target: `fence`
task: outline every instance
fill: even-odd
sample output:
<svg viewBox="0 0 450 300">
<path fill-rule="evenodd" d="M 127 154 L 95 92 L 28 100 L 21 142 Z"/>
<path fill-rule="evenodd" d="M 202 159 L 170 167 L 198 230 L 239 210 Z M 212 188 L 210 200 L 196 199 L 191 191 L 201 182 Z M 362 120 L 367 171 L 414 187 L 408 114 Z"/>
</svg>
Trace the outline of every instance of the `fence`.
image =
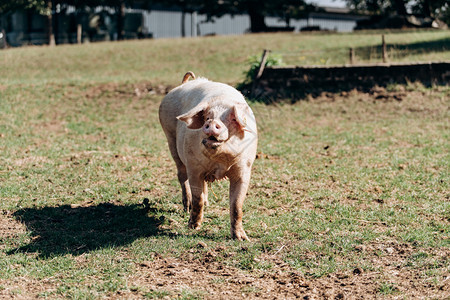
<svg viewBox="0 0 450 300">
<path fill-rule="evenodd" d="M 265 63 L 270 51 L 266 50 L 263 53 L 260 65 L 257 71 L 251 88 L 248 92 L 251 97 L 264 99 L 285 98 L 300 98 L 311 92 L 324 91 L 347 91 L 356 88 L 364 90 L 376 86 L 385 86 L 389 84 L 402 84 L 410 82 L 420 82 L 426 85 L 439 84 L 448 84 L 450 81 L 450 62 L 406 63 L 387 63 L 388 56 L 386 44 L 384 42 L 381 46 L 381 57 L 385 63 L 371 64 L 362 64 L 352 65 L 352 64 L 328 66 L 279 66 L 265 67 Z M 354 49 L 349 49 L 349 62 L 354 61 Z"/>
<path fill-rule="evenodd" d="M 340 48 L 338 47 L 330 49 L 320 49 L 297 51 L 271 51 L 271 55 L 281 58 L 285 65 L 331 65 L 380 63 L 398 62 L 411 55 L 419 56 L 431 52 L 450 51 L 450 38 L 446 39 L 429 41 L 412 44 L 398 44 L 386 42 L 384 35 L 379 35 L 379 44 L 367 46 Z"/>
</svg>

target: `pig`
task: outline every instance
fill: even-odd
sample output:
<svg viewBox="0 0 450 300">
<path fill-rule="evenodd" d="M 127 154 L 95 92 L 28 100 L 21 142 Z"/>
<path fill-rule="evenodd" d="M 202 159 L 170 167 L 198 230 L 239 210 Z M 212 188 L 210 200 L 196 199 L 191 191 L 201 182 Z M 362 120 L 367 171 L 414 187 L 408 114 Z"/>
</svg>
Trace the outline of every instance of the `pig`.
<svg viewBox="0 0 450 300">
<path fill-rule="evenodd" d="M 257 129 L 254 115 L 241 93 L 231 86 L 201 78 L 196 79 L 194 73 L 188 72 L 183 78 L 181 85 L 173 89 L 165 96 L 160 105 L 159 112 L 160 122 L 167 139 L 171 155 L 176 164 L 178 178 L 182 191 L 182 200 L 185 212 L 190 212 L 189 228 L 196 229 L 200 228 L 203 218 L 203 211 L 208 202 L 208 183 L 228 178 L 230 182 L 229 196 L 230 208 L 231 234 L 232 238 L 240 240 L 249 240 L 242 225 L 242 207 L 249 186 L 252 166 L 256 156 L 257 144 Z"/>
</svg>

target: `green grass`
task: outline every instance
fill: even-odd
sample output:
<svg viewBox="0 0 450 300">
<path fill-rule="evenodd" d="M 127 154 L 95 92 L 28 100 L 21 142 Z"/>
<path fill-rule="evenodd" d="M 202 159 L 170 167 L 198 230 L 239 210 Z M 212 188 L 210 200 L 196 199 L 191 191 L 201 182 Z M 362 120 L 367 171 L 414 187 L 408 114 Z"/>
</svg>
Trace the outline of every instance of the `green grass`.
<svg viewBox="0 0 450 300">
<path fill-rule="evenodd" d="M 244 207 L 244 226 L 252 242 L 245 243 L 229 240 L 228 183 L 213 183 L 202 229 L 193 232 L 187 228 L 188 216 L 182 213 L 181 194 L 175 172 L 157 116 L 161 95 L 136 95 L 134 88 L 162 84 L 176 85 L 187 69 L 215 80 L 236 83 L 243 79 L 248 56 L 271 46 L 277 51 L 321 49 L 319 56 L 309 55 L 305 62 L 345 63 L 345 59 L 328 48 L 373 47 L 379 39 L 379 33 L 366 32 L 357 34 L 299 35 L 257 35 L 177 40 L 153 40 L 55 47 L 33 47 L 0 51 L 0 93 L 0 295 L 81 298 L 130 297 L 200 299 L 207 296 L 204 286 L 155 286 L 143 279 L 148 272 L 142 264 L 157 262 L 161 259 L 217 265 L 247 274 L 278 274 L 295 270 L 312 282 L 334 274 L 351 273 L 356 267 L 369 274 L 382 274 L 375 281 L 374 293 L 385 296 L 402 294 L 401 281 L 390 278 L 386 261 L 393 261 L 407 274 L 413 274 L 418 284 L 429 284 L 429 290 L 437 290 L 449 271 L 450 223 L 449 186 L 449 86 L 426 88 L 414 84 L 404 87 L 390 86 L 386 93 L 402 93 L 402 101 L 383 101 L 366 94 L 351 92 L 347 95 L 336 95 L 336 99 L 320 98 L 296 103 L 267 106 L 259 103 L 251 104 L 258 122 L 260 159 L 255 162 L 251 186 Z M 399 44 L 439 43 L 449 37 L 447 31 L 388 32 L 386 41 L 395 40 Z M 418 50 L 401 60 L 449 60 L 450 51 L 436 47 L 432 51 Z M 237 291 L 254 296 L 264 291 L 264 287 L 243 284 Z M 228 277 L 216 277 L 206 282 L 223 287 L 229 283 Z M 150 200 L 147 209 L 141 204 L 146 197 Z"/>
<path fill-rule="evenodd" d="M 380 285 L 379 292 L 383 295 L 387 295 L 385 296 L 391 295 L 398 294 L 398 290 L 395 286 L 395 285 L 388 283 L 383 283 Z"/>
<path fill-rule="evenodd" d="M 269 49 L 281 55 L 285 63 L 306 65 L 310 64 L 327 65 L 349 63 L 348 48 L 355 48 L 356 62 L 380 62 L 381 32 L 361 32 L 349 34 L 275 34 L 213 37 L 193 39 L 169 39 L 143 40 L 114 43 L 95 43 L 83 45 L 62 45 L 54 48 L 44 47 L 33 47 L 3 50 L 0 54 L 1 67 L 0 76 L 2 84 L 44 84 L 48 82 L 67 84 L 117 82 L 129 82 L 134 83 L 142 81 L 175 85 L 179 83 L 181 76 L 188 70 L 193 70 L 198 75 L 235 84 L 244 79 L 244 72 L 248 70 L 247 60 L 252 55 L 260 55 L 263 49 Z M 384 33 L 392 61 L 430 61 L 450 59 L 449 38 L 448 31 L 393 31 Z"/>
</svg>

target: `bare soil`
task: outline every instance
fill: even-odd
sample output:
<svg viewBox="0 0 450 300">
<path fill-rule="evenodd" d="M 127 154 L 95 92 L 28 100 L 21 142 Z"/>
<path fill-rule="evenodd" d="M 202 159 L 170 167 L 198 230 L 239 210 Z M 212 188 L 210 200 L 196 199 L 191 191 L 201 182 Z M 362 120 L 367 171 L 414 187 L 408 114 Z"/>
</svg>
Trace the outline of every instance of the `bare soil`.
<svg viewBox="0 0 450 300">
<path fill-rule="evenodd" d="M 247 272 L 219 264 L 215 258 L 220 255 L 221 249 L 210 249 L 202 259 L 191 259 L 188 254 L 184 259 L 163 258 L 156 255 L 155 260 L 139 264 L 136 274 L 129 280 L 139 286 L 146 286 L 155 291 L 162 290 L 169 291 L 173 296 L 180 296 L 186 287 L 203 292 L 204 299 L 246 299 L 250 298 L 267 299 L 293 299 L 297 298 L 310 299 L 374 299 L 380 297 L 380 281 L 390 282 L 396 288 L 391 296 L 400 295 L 407 298 L 425 298 L 446 299 L 450 294 L 450 276 L 437 288 L 426 281 L 418 270 L 409 270 L 401 266 L 412 249 L 406 245 L 389 244 L 379 245 L 375 244 L 362 250 L 371 252 L 373 268 L 379 271 L 366 272 L 358 267 L 347 273 L 339 273 L 316 279 L 306 278 L 299 272 L 275 257 L 266 259 L 272 259 L 274 266 L 270 271 Z M 389 255 L 381 258 L 375 253 L 386 250 Z M 449 255 L 448 251 L 443 250 L 438 255 Z"/>
</svg>

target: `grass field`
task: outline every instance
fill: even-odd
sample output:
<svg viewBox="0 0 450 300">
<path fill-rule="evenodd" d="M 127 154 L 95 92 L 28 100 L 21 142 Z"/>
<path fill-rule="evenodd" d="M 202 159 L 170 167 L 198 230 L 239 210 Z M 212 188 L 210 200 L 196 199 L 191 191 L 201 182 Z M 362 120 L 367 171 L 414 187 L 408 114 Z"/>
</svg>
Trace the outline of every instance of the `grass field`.
<svg viewBox="0 0 450 300">
<path fill-rule="evenodd" d="M 349 63 L 349 47 L 355 48 L 356 62 L 381 62 L 381 32 L 364 32 L 351 34 L 276 34 L 216 37 L 207 37 L 199 39 L 164 39 L 131 41 L 116 43 L 106 43 L 86 44 L 81 46 L 63 45 L 54 48 L 36 47 L 6 50 L 1 53 L 0 77 L 3 84 L 43 84 L 48 82 L 66 84 L 121 82 L 137 83 L 141 81 L 173 85 L 179 82 L 179 75 L 191 69 L 205 77 L 236 84 L 244 78 L 243 72 L 248 70 L 247 59 L 252 55 L 261 55 L 262 49 L 268 49 L 281 56 L 286 64 L 308 64 L 328 65 Z M 446 31 L 394 31 L 385 33 L 385 38 L 393 61 L 427 61 L 450 60 L 450 33 Z"/>
<path fill-rule="evenodd" d="M 188 216 L 183 214 L 180 190 L 175 171 L 156 113 L 166 88 L 177 85 L 186 70 L 219 81 L 235 84 L 243 79 L 247 58 L 268 47 L 285 55 L 288 63 L 293 51 L 302 51 L 305 63 L 340 64 L 348 58 L 337 54 L 351 46 L 371 54 L 379 42 L 380 33 L 365 32 L 356 34 L 300 35 L 280 34 L 169 40 L 151 40 L 69 46 L 8 49 L 0 53 L 0 298 L 170 298 L 193 299 L 284 298 L 306 297 L 315 298 L 448 298 L 450 294 L 450 161 L 449 86 L 424 87 L 418 84 L 374 89 L 369 93 L 354 91 L 323 95 L 293 104 L 267 105 L 252 103 L 259 129 L 259 153 L 254 165 L 252 182 L 244 207 L 244 226 L 252 242 L 240 242 L 229 239 L 228 183 L 214 183 L 202 228 L 198 232 L 187 229 Z M 387 32 L 386 41 L 396 41 L 395 49 L 404 49 L 399 60 L 450 60 L 449 31 Z M 369 54 L 360 60 L 368 61 L 378 60 Z"/>
</svg>

